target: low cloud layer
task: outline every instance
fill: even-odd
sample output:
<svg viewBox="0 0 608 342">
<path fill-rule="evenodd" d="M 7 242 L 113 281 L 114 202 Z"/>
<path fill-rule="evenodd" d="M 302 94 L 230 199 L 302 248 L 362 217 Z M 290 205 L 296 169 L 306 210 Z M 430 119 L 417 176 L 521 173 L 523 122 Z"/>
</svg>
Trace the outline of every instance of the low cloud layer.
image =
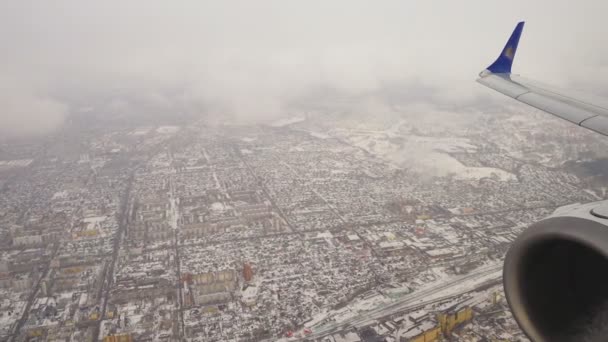
<svg viewBox="0 0 608 342">
<path fill-rule="evenodd" d="M 231 118 L 246 122 L 267 122 L 291 113 L 295 104 L 311 103 L 335 93 L 348 98 L 368 97 L 381 93 L 376 100 L 411 101 L 414 105 L 465 110 L 488 101 L 491 93 L 474 82 L 478 72 L 495 58 L 516 22 L 523 19 L 528 21 L 518 54 L 516 71 L 561 86 L 574 85 L 582 89 L 598 92 L 608 73 L 608 49 L 603 42 L 607 29 L 603 15 L 608 8 L 604 1 L 589 1 L 576 5 L 569 1 L 553 1 L 496 3 L 478 0 L 465 2 L 391 1 L 193 1 L 48 1 L 44 2 L 8 0 L 0 3 L 0 75 L 10 75 L 0 81 L 0 134 L 39 134 L 54 130 L 68 114 L 86 109 L 123 115 L 172 114 L 204 115 L 211 119 Z"/>
<path fill-rule="evenodd" d="M 0 136 L 7 136 L 11 137 L 20 136 L 38 135 L 47 133 L 54 130 L 60 126 L 68 114 L 68 104 L 58 100 L 47 93 L 45 87 L 38 86 L 31 82 L 24 82 L 24 80 L 19 78 L 10 78 L 8 73 L 4 73 L 4 79 L 0 79 Z"/>
</svg>

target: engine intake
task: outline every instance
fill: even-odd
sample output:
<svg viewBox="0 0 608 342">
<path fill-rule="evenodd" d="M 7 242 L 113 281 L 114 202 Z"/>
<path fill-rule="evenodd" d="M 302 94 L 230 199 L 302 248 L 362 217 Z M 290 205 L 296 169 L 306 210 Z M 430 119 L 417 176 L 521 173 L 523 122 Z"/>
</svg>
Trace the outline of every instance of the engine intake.
<svg viewBox="0 0 608 342">
<path fill-rule="evenodd" d="M 590 204 L 559 208 L 553 216 L 538 222 L 529 227 L 514 243 L 506 256 L 503 273 L 505 293 L 515 319 L 526 334 L 534 341 L 605 341 L 608 337 L 608 220 L 591 214 L 591 209 L 608 202 L 599 202 Z"/>
</svg>

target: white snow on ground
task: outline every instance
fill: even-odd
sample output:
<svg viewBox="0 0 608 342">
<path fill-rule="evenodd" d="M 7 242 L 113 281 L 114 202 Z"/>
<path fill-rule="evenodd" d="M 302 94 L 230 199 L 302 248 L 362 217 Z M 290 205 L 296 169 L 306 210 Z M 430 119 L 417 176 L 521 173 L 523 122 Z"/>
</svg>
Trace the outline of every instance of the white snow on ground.
<svg viewBox="0 0 608 342">
<path fill-rule="evenodd" d="M 33 159 L 21 159 L 19 160 L 0 160 L 0 167 L 25 167 L 30 165 L 33 161 Z"/>
<path fill-rule="evenodd" d="M 332 136 L 328 136 L 330 135 L 314 132 L 309 132 L 311 136 L 315 137 L 316 138 L 323 139 L 327 139 L 331 137 Z"/>
<path fill-rule="evenodd" d="M 65 199 L 68 195 L 68 191 L 64 190 L 63 191 L 55 192 L 53 196 L 52 195 L 52 199 Z"/>
<path fill-rule="evenodd" d="M 87 217 L 82 220 L 83 222 L 87 223 L 87 229 L 94 229 L 99 226 L 101 222 L 105 221 L 107 218 L 107 216 L 96 216 L 92 217 Z"/>
<path fill-rule="evenodd" d="M 11 329 L 16 321 L 20 318 L 27 303 L 24 301 L 12 301 L 13 308 L 9 311 L 5 311 L 4 315 L 0 315 L 0 336 L 5 336 L 9 334 Z M 0 305 L 3 305 L 3 307 L 8 307 L 11 305 L 11 301 L 5 299 L 0 300 Z M 9 315 L 8 313 L 12 313 Z"/>
<path fill-rule="evenodd" d="M 278 120 L 270 124 L 270 126 L 275 127 L 281 127 L 285 126 L 304 121 L 306 117 L 299 116 L 295 116 L 297 117 L 286 118 Z"/>
<path fill-rule="evenodd" d="M 334 237 L 330 231 L 326 231 L 324 232 L 319 232 L 316 237 L 317 238 L 330 239 Z"/>
<path fill-rule="evenodd" d="M 391 299 L 379 294 L 376 294 L 371 296 L 351 304 L 349 304 L 349 308 L 355 312 L 368 311 L 386 304 L 390 302 Z"/>
<path fill-rule="evenodd" d="M 499 279 L 502 274 L 502 265 L 498 262 L 490 262 L 464 275 L 451 275 L 438 268 L 431 269 L 436 276 L 435 281 L 423 285 L 413 292 L 405 291 L 402 297 L 398 298 L 385 297 L 374 291 L 368 292 L 339 310 L 331 311 L 324 311 L 315 316 L 313 324 L 306 324 L 312 331 L 314 339 L 320 337 L 327 333 L 333 334 L 332 329 L 346 323 L 355 327 L 362 326 L 374 321 L 380 317 L 388 315 L 392 312 L 397 312 L 403 310 L 408 306 L 412 307 L 423 303 L 427 303 L 438 299 L 453 296 L 469 291 L 482 284 Z"/>
<path fill-rule="evenodd" d="M 141 127 L 136 129 L 130 133 L 128 134 L 136 136 L 142 135 L 145 135 L 149 133 L 151 129 L 150 127 Z"/>
<path fill-rule="evenodd" d="M 359 147 L 373 154 L 381 157 L 400 167 L 405 167 L 429 176 L 445 176 L 452 175 L 458 179 L 479 179 L 487 177 L 494 177 L 502 181 L 516 181 L 516 175 L 500 169 L 485 167 L 467 167 L 447 153 L 463 152 L 472 153 L 477 152 L 477 147 L 471 144 L 469 139 L 453 137 L 432 137 L 412 135 L 397 135 L 394 128 L 384 131 L 342 130 L 336 130 L 331 133 L 355 146 Z"/>
<path fill-rule="evenodd" d="M 304 325 L 304 327 L 311 327 L 315 325 L 324 319 L 328 318 L 327 317 L 327 309 L 322 309 L 324 310 L 314 315 L 311 320 L 307 321 Z"/>
<path fill-rule="evenodd" d="M 319 132 L 307 130 L 308 129 L 302 129 L 298 128 L 293 130 L 304 132 L 308 134 L 313 137 L 320 139 L 327 139 L 331 138 L 331 136 L 327 134 Z"/>
<path fill-rule="evenodd" d="M 174 230 L 178 228 L 179 213 L 179 207 L 177 199 L 172 197 L 171 199 L 170 197 L 170 204 L 169 223 L 172 228 Z"/>
<path fill-rule="evenodd" d="M 212 203 L 210 208 L 212 211 L 219 212 L 223 212 L 228 208 L 223 203 L 219 202 L 215 202 L 213 203 Z"/>
<path fill-rule="evenodd" d="M 159 126 L 156 130 L 157 133 L 164 134 L 169 134 L 176 133 L 178 130 L 179 132 L 180 127 L 176 126 Z"/>
</svg>

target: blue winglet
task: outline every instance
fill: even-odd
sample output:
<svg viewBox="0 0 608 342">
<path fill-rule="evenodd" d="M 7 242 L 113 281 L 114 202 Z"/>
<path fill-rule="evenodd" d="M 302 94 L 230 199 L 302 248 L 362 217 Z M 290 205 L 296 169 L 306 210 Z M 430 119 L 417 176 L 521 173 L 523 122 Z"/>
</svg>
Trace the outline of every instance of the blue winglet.
<svg viewBox="0 0 608 342">
<path fill-rule="evenodd" d="M 499 56 L 494 63 L 487 68 L 487 70 L 493 73 L 511 73 L 511 69 L 521 34 L 524 26 L 524 21 L 518 23 L 504 48 Z"/>
</svg>

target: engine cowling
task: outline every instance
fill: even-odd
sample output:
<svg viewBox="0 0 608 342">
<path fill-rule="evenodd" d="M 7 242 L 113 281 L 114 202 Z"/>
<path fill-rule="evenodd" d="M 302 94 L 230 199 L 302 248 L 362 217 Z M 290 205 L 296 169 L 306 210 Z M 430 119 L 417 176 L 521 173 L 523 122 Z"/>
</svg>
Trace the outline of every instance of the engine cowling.
<svg viewBox="0 0 608 342">
<path fill-rule="evenodd" d="M 503 278 L 505 293 L 513 314 L 520 327 L 532 341 L 605 341 L 608 337 L 608 200 L 583 205 L 577 204 L 559 208 L 553 215 L 532 225 L 516 239 L 507 254 L 504 265 Z"/>
</svg>

